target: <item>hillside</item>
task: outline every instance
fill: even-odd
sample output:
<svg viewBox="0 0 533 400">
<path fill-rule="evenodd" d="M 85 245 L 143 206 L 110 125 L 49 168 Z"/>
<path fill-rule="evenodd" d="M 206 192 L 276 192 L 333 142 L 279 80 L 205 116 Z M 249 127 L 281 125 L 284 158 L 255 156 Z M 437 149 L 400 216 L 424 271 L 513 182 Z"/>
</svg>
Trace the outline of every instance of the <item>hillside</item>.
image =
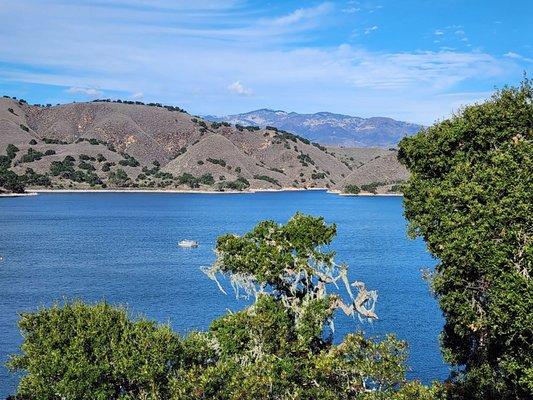
<svg viewBox="0 0 533 400">
<path fill-rule="evenodd" d="M 0 153 L 5 167 L 22 177 L 28 187 L 47 187 L 68 189 L 99 188 L 152 188 L 214 190 L 276 189 L 289 188 L 323 188 L 342 189 L 346 184 L 382 183 L 383 188 L 398 179 L 389 169 L 401 168 L 391 151 L 379 149 L 356 149 L 358 162 L 352 162 L 347 149 L 329 149 L 287 132 L 273 128 L 233 126 L 227 123 L 207 122 L 174 107 L 103 101 L 42 107 L 4 97 L 0 101 Z M 375 152 L 390 155 L 388 168 L 375 159 Z"/>
<path fill-rule="evenodd" d="M 272 126 L 298 134 L 312 141 L 325 145 L 352 147 L 393 147 L 405 136 L 412 135 L 420 130 L 420 125 L 399 121 L 389 118 L 380 117 L 364 118 L 326 112 L 321 112 L 313 114 L 300 114 L 278 110 L 262 109 L 241 114 L 230 115 L 222 117 L 206 116 L 207 120 L 220 122 L 224 121 L 232 124 L 251 125 L 263 127 Z"/>
</svg>

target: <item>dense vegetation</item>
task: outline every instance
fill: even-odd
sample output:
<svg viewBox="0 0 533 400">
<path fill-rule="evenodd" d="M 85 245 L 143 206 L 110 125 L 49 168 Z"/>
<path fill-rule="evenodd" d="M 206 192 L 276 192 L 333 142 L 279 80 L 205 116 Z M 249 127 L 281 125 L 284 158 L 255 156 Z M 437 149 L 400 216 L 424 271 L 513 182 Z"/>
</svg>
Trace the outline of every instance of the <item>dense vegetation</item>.
<svg viewBox="0 0 533 400">
<path fill-rule="evenodd" d="M 441 399 L 439 386 L 428 388 L 405 379 L 406 344 L 391 336 L 378 341 L 366 338 L 361 332 L 349 334 L 335 345 L 331 328 L 338 310 L 365 318 L 375 318 L 374 308 L 375 294 L 360 282 L 348 283 L 346 267 L 335 265 L 333 253 L 319 250 L 331 242 L 336 232 L 336 226 L 324 223 L 323 219 L 296 214 L 286 225 L 279 225 L 272 221 L 264 221 L 244 236 L 226 235 L 218 238 L 216 249 L 217 261 L 204 272 L 221 286 L 216 276 L 224 275 L 243 292 L 257 299 L 254 303 L 240 312 L 228 314 L 214 321 L 207 332 L 194 332 L 185 337 L 177 336 L 167 325 L 157 325 L 144 319 L 132 320 L 123 309 L 103 303 L 88 305 L 76 302 L 23 314 L 19 323 L 24 339 L 20 354 L 12 357 L 9 363 L 11 369 L 24 372 L 17 393 L 20 398 L 30 399 L 221 399 L 247 400 L 257 399 L 373 399 Z M 343 296 L 330 287 L 338 285 L 346 290 Z"/>
<path fill-rule="evenodd" d="M 531 280 L 533 260 L 533 89 L 531 81 L 525 80 L 519 87 L 502 89 L 485 103 L 467 107 L 458 114 L 400 143 L 399 158 L 413 174 L 403 189 L 405 198 L 405 213 L 410 222 L 410 235 L 423 237 L 429 249 L 440 261 L 432 278 L 432 285 L 446 319 L 441 341 L 446 360 L 457 367 L 453 380 L 453 397 L 459 399 L 533 399 L 533 289 Z"/>
</svg>

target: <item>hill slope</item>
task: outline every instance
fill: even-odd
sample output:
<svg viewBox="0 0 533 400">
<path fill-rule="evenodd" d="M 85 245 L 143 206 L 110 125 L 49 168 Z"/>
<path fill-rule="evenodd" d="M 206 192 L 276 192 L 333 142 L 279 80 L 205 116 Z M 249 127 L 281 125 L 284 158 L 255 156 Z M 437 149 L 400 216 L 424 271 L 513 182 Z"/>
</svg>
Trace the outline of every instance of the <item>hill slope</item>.
<svg viewBox="0 0 533 400">
<path fill-rule="evenodd" d="M 287 188 L 322 188 L 341 189 L 347 185 L 379 182 L 383 187 L 398 180 L 396 170 L 403 174 L 393 152 L 382 149 L 353 149 L 325 148 L 308 140 L 276 128 L 267 128 L 233 126 L 227 123 L 207 122 L 174 107 L 166 108 L 160 105 L 126 104 L 122 102 L 101 101 L 60 105 L 52 107 L 34 106 L 8 98 L 1 98 L 0 103 L 0 155 L 3 165 L 23 178 L 27 186 L 80 189 L 114 187 L 213 190 L 278 189 Z M 388 155 L 379 160 L 377 155 Z"/>
<path fill-rule="evenodd" d="M 272 126 L 298 134 L 312 141 L 327 145 L 351 147 L 393 147 L 405 136 L 414 134 L 420 130 L 420 125 L 404 122 L 382 117 L 364 118 L 326 112 L 321 112 L 313 114 L 300 114 L 293 112 L 278 111 L 267 109 L 262 109 L 246 113 L 231 115 L 222 117 L 206 116 L 207 121 L 224 121 L 234 124 L 259 126 L 261 127 Z"/>
</svg>

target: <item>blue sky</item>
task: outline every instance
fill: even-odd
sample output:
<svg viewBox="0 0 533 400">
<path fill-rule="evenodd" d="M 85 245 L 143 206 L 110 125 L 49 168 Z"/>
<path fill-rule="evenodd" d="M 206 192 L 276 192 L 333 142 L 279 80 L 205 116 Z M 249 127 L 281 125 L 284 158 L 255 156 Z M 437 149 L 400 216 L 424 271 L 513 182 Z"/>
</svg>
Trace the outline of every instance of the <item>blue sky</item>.
<svg viewBox="0 0 533 400">
<path fill-rule="evenodd" d="M 16 0 L 0 0 L 0 93 L 23 98 L 33 103 L 59 103 L 105 98 L 139 99 L 180 106 L 192 113 L 220 115 L 269 108 L 300 112 L 328 111 L 360 116 L 385 116 L 426 124 L 442 119 L 465 104 L 486 99 L 495 88 L 518 83 L 526 71 L 531 78 L 533 62 L 533 0 L 519 0 L 506 2 L 494 0 L 342 1 L 144 0 Z"/>
</svg>

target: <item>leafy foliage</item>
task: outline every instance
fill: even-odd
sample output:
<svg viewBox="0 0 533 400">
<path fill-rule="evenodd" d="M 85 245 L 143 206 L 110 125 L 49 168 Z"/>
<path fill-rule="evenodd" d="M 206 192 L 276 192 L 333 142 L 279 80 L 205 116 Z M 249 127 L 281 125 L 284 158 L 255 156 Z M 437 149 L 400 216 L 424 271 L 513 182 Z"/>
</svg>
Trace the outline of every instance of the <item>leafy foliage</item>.
<svg viewBox="0 0 533 400">
<path fill-rule="evenodd" d="M 533 91 L 531 81 L 525 80 L 519 87 L 502 89 L 485 103 L 467 107 L 457 115 L 400 142 L 399 158 L 411 172 L 411 177 L 404 187 L 405 213 L 410 223 L 409 231 L 412 236 L 422 236 L 431 252 L 440 260 L 431 283 L 447 321 L 441 339 L 446 360 L 459 367 L 455 377 L 457 398 L 488 399 L 524 399 L 533 397 L 533 292 L 531 280 L 533 259 Z"/>
<path fill-rule="evenodd" d="M 244 236 L 226 235 L 219 237 L 216 248 L 217 260 L 206 272 L 211 276 L 224 273 L 235 284 L 256 297 L 256 302 L 239 312 L 228 314 L 214 321 L 207 332 L 194 332 L 183 338 L 177 336 L 167 327 L 143 320 L 131 321 L 123 309 L 115 309 L 104 303 L 89 306 L 76 302 L 23 315 L 19 324 L 24 337 L 21 354 L 14 356 L 8 365 L 14 370 L 25 371 L 16 394 L 28 399 L 207 399 L 224 400 L 287 399 L 432 400 L 443 399 L 440 385 L 429 388 L 405 380 L 406 344 L 391 336 L 379 341 L 366 338 L 361 332 L 349 334 L 338 344 L 333 344 L 333 336 L 328 327 L 337 309 L 375 318 L 365 306 L 370 299 L 362 283 L 347 284 L 346 266 L 337 266 L 333 260 L 334 253 L 321 251 L 321 246 L 328 245 L 335 235 L 336 225 L 328 225 L 320 218 L 296 214 L 286 225 L 279 225 L 272 221 L 264 221 Z M 338 295 L 327 291 L 338 280 L 344 281 L 351 303 L 346 305 Z M 359 290 L 356 298 L 351 293 L 351 286 Z"/>
<path fill-rule="evenodd" d="M 61 306 L 56 305 L 48 309 L 42 309 L 35 313 L 26 313 L 21 316 L 19 326 L 25 339 L 21 349 L 23 354 L 12 357 L 8 365 L 13 370 L 24 370 L 28 373 L 21 378 L 18 393 L 21 397 L 32 399 L 114 399 L 141 398 L 142 395 L 157 398 L 165 393 L 166 382 L 170 373 L 178 359 L 181 347 L 179 339 L 167 325 L 159 326 L 146 320 L 130 321 L 124 309 L 113 308 L 105 303 L 90 306 L 77 302 Z"/>
</svg>

